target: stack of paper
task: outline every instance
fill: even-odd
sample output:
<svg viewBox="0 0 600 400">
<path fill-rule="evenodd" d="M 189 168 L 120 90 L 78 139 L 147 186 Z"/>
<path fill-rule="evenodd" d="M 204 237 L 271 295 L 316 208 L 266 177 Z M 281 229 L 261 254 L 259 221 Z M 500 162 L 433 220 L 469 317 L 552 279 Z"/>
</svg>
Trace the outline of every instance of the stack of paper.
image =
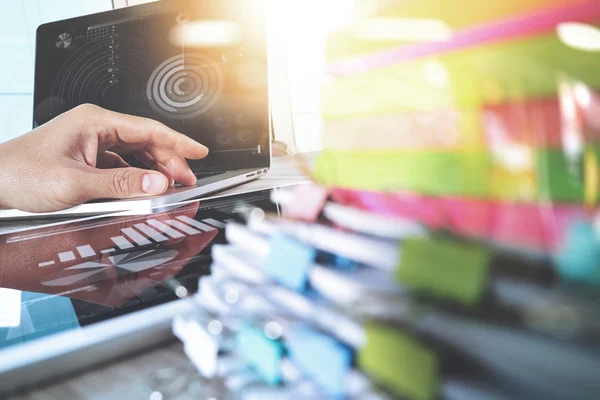
<svg viewBox="0 0 600 400">
<path fill-rule="evenodd" d="M 581 387 L 587 388 L 583 399 L 600 395 L 600 383 L 595 372 L 600 366 L 600 356 L 587 350 L 598 346 L 600 307 L 597 298 L 565 283 L 569 279 L 553 259 L 523 253 L 453 235 L 437 233 L 421 223 L 399 215 L 381 214 L 329 200 L 326 188 L 304 184 L 291 192 L 276 192 L 273 199 L 283 207 L 284 220 L 253 209 L 246 224 L 231 223 L 226 226 L 227 245 L 214 246 L 212 275 L 200 280 L 199 293 L 194 298 L 198 313 L 177 318 L 173 327 L 208 386 L 220 386 L 220 395 L 238 399 L 270 398 L 351 398 L 466 399 L 567 398 Z"/>
</svg>

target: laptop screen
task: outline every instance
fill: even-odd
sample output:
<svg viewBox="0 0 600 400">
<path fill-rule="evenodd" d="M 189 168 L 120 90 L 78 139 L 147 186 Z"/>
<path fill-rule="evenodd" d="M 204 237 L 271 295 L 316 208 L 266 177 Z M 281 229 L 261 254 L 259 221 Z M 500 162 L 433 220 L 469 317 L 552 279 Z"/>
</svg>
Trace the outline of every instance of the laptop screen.
<svg viewBox="0 0 600 400">
<path fill-rule="evenodd" d="M 206 145 L 211 150 L 208 157 L 191 165 L 195 169 L 233 169 L 269 166 L 270 125 L 267 78 L 266 12 L 260 0 L 163 0 L 157 2 L 46 24 L 39 27 L 37 32 L 34 107 L 34 126 L 38 126 L 80 104 L 91 103 L 114 111 L 156 119 Z"/>
</svg>

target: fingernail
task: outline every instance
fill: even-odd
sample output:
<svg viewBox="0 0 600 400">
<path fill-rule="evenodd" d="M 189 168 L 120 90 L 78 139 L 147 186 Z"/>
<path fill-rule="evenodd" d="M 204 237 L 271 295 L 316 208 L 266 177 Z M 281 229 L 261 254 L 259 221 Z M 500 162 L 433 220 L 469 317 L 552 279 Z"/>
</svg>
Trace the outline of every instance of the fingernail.
<svg viewBox="0 0 600 400">
<path fill-rule="evenodd" d="M 168 184 L 167 179 L 163 174 L 156 173 L 152 174 L 145 174 L 142 179 L 142 188 L 145 193 L 150 194 L 162 194 L 166 188 L 167 184 Z"/>
</svg>

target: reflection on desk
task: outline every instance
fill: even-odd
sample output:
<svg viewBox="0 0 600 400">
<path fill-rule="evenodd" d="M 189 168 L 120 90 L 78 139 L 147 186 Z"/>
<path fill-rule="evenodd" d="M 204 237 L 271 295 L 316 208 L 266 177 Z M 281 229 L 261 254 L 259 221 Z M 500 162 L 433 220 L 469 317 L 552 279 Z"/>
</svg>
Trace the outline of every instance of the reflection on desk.
<svg viewBox="0 0 600 400">
<path fill-rule="evenodd" d="M 196 291 L 199 277 L 208 273 L 211 262 L 210 248 L 213 244 L 226 242 L 223 229 L 226 223 L 236 217 L 237 213 L 250 207 L 259 207 L 275 212 L 274 205 L 269 201 L 270 191 L 260 191 L 253 193 L 204 202 L 195 201 L 168 212 L 139 217 L 116 217 L 77 222 L 0 237 L 0 287 L 22 291 L 18 310 L 2 307 L 0 314 L 19 314 L 17 326 L 0 326 L 0 347 L 11 346 L 58 332 L 74 329 L 174 300 L 178 297 L 163 283 L 173 277 L 191 293 Z"/>
</svg>

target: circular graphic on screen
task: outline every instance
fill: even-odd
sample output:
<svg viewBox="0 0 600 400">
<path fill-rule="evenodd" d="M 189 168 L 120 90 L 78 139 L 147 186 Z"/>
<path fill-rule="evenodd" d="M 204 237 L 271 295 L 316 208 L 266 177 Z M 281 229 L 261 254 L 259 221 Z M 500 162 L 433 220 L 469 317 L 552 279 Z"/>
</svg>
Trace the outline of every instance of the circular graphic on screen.
<svg viewBox="0 0 600 400">
<path fill-rule="evenodd" d="M 216 137 L 216 141 L 221 145 L 226 145 L 230 143 L 232 139 L 231 135 L 224 133 L 219 133 Z"/>
<path fill-rule="evenodd" d="M 65 49 L 69 47 L 70 46 L 72 42 L 72 38 L 70 34 L 68 33 L 63 33 L 59 35 L 58 35 L 55 43 L 57 48 L 61 49 Z"/>
<path fill-rule="evenodd" d="M 243 142 L 245 142 L 249 140 L 252 136 L 252 131 L 248 129 L 244 129 L 237 133 L 237 135 L 238 141 Z"/>
<path fill-rule="evenodd" d="M 168 118 L 186 119 L 197 116 L 206 112 L 219 100 L 223 89 L 223 74 L 217 63 L 205 56 L 197 54 L 185 54 L 172 57 L 166 60 L 155 69 L 150 78 L 147 85 L 147 97 L 153 109 Z"/>
<path fill-rule="evenodd" d="M 216 127 L 220 129 L 224 129 L 228 128 L 230 124 L 228 119 L 222 116 L 218 116 L 214 121 Z"/>
</svg>

